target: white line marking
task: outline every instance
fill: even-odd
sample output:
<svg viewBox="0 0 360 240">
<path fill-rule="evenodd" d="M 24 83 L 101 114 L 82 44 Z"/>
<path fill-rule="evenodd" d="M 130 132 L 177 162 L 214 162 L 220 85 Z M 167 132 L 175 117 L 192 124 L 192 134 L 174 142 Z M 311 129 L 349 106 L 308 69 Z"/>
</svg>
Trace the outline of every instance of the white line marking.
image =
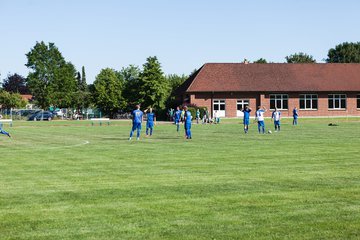
<svg viewBox="0 0 360 240">
<path fill-rule="evenodd" d="M 66 148 L 70 148 L 82 146 L 90 143 L 89 141 L 85 140 L 84 142 L 77 144 L 66 146 L 60 146 L 47 148 L 50 149 L 55 149 Z"/>
</svg>

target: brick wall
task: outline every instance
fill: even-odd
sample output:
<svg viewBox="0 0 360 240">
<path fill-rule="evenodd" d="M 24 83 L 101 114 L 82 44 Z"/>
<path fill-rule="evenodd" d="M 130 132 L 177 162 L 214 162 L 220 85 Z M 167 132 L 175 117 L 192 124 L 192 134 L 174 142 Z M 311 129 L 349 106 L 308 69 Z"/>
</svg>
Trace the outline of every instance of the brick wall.
<svg viewBox="0 0 360 240">
<path fill-rule="evenodd" d="M 190 103 L 195 104 L 202 107 L 207 107 L 208 109 L 212 109 L 212 102 L 214 99 L 225 100 L 226 108 L 226 117 L 237 117 L 237 100 L 241 100 L 241 99 L 250 101 L 250 106 L 254 112 L 259 105 L 264 106 L 268 109 L 267 113 L 265 114 L 266 118 L 271 116 L 270 105 L 270 94 L 258 93 L 241 93 L 237 92 L 231 93 L 219 93 L 192 93 L 190 96 Z M 303 116 L 307 117 L 328 116 L 360 116 L 360 109 L 357 108 L 357 93 L 346 93 L 341 94 L 346 94 L 347 98 L 347 108 L 343 110 L 334 110 L 328 109 L 328 93 L 318 93 L 318 110 L 305 110 L 299 109 L 299 93 L 289 93 L 288 106 L 289 110 L 281 110 L 283 117 L 292 117 L 292 109 L 296 106 L 298 109 L 300 117 Z"/>
</svg>

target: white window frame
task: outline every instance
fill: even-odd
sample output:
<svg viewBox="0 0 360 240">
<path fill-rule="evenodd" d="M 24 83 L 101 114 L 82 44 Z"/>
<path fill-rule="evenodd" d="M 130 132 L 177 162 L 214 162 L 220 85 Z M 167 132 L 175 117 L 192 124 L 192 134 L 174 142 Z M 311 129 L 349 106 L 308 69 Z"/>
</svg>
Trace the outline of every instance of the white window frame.
<svg viewBox="0 0 360 240">
<path fill-rule="evenodd" d="M 250 100 L 248 99 L 238 99 L 237 102 L 237 117 L 242 117 L 244 115 L 242 111 L 243 109 L 244 111 L 245 106 L 249 106 L 250 104 Z M 242 110 L 240 110 L 239 111 L 238 106 L 241 106 L 242 108 Z"/>
<path fill-rule="evenodd" d="M 331 110 L 342 110 L 346 109 L 347 105 L 347 98 L 346 94 L 342 94 L 336 93 L 338 94 L 328 94 L 328 109 Z M 345 100 L 345 105 L 343 108 L 341 105 L 342 100 Z M 333 102 L 332 107 L 329 106 L 330 102 L 331 99 Z M 339 105 L 339 107 L 336 107 L 336 101 Z"/>
<path fill-rule="evenodd" d="M 299 96 L 299 109 L 302 110 L 317 110 L 318 108 L 318 95 L 316 94 L 300 94 Z M 317 107 L 315 107 L 317 108 L 313 107 L 313 101 L 316 100 L 317 104 L 316 103 Z M 301 108 L 301 104 L 300 103 L 303 99 L 304 103 L 304 108 Z M 310 100 L 310 106 L 307 106 L 307 101 Z"/>
<path fill-rule="evenodd" d="M 275 103 L 275 107 L 277 107 L 278 110 L 288 110 L 289 99 L 288 94 L 271 94 L 269 95 L 270 105 L 270 110 L 274 110 L 274 108 L 271 108 L 271 104 L 272 98 L 274 99 Z M 284 108 L 284 103 L 285 99 L 287 102 L 287 108 Z M 277 104 L 276 104 L 280 99 L 280 106 L 277 106 Z"/>
<path fill-rule="evenodd" d="M 226 101 L 223 99 L 214 99 L 213 102 L 213 117 L 215 112 L 215 111 L 218 111 L 220 117 L 225 117 L 226 113 Z M 221 105 L 225 106 L 224 107 L 224 110 L 221 110 Z M 216 110 L 215 107 L 216 106 L 218 106 L 218 109 Z"/>
</svg>

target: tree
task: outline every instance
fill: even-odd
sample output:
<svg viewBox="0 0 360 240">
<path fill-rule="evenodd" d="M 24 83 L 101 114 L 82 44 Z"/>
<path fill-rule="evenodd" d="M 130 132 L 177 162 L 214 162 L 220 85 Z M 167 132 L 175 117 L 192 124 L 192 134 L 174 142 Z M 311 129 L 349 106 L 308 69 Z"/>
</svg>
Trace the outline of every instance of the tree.
<svg viewBox="0 0 360 240">
<path fill-rule="evenodd" d="M 123 82 L 124 86 L 123 91 L 123 95 L 127 103 L 127 107 L 129 111 L 131 109 L 135 106 L 134 105 L 138 104 L 142 101 L 139 93 L 140 85 L 140 75 L 141 71 L 138 66 L 132 65 L 127 66 L 129 67 L 123 68 L 122 68 L 120 72 L 118 72 Z"/>
<path fill-rule="evenodd" d="M 169 90 L 169 86 L 165 79 L 165 78 L 161 69 L 161 66 L 156 56 L 152 57 L 148 57 L 146 62 L 143 66 L 143 70 L 140 75 L 140 91 L 139 91 L 142 102 L 141 102 L 145 108 L 152 107 L 158 109 L 163 109 L 165 106 L 165 102 L 167 94 Z"/>
<path fill-rule="evenodd" d="M 268 63 L 266 59 L 262 58 L 261 58 L 257 60 L 252 63 L 257 63 L 264 64 Z"/>
<path fill-rule="evenodd" d="M 2 86 L 4 90 L 12 93 L 29 94 L 30 92 L 28 87 L 26 83 L 26 79 L 22 76 L 15 73 L 16 74 L 10 75 L 8 75 L 7 80 L 6 78 L 2 84 Z"/>
<path fill-rule="evenodd" d="M 180 75 L 174 74 L 169 74 L 171 75 L 167 75 L 165 78 L 169 85 L 170 89 L 169 93 L 166 100 L 166 106 L 169 107 L 174 107 L 179 104 L 176 100 L 176 96 L 175 92 L 178 87 L 183 83 L 184 83 L 186 79 L 190 76 L 186 76 L 185 74 Z"/>
<path fill-rule="evenodd" d="M 18 93 L 12 93 L 2 90 L 0 90 L 0 103 L 1 107 L 5 109 L 16 108 L 22 108 L 26 106 L 26 101 L 22 99 L 21 95 Z"/>
<path fill-rule="evenodd" d="M 74 104 L 79 112 L 82 110 L 80 109 L 86 108 L 90 105 L 91 101 L 91 95 L 89 91 L 89 89 L 86 82 L 85 69 L 83 65 L 82 69 L 82 73 L 81 75 L 79 71 L 77 74 L 77 78 L 76 76 L 77 82 L 77 89 L 75 93 L 74 91 L 74 98 L 73 96 Z"/>
<path fill-rule="evenodd" d="M 50 43 L 47 45 L 43 42 L 37 42 L 35 46 L 26 55 L 28 60 L 26 66 L 33 71 L 28 74 L 27 82 L 30 90 L 39 106 L 46 109 L 48 106 L 53 105 L 60 107 L 68 107 L 71 103 L 71 97 L 76 89 L 76 71 L 74 65 L 66 61 L 54 43 Z"/>
<path fill-rule="evenodd" d="M 74 94 L 77 90 L 76 74 L 77 74 L 76 70 L 73 64 L 69 63 L 65 63 L 65 64 L 54 70 L 54 80 L 51 84 L 50 87 L 52 95 L 50 97 L 50 102 L 53 106 L 62 108 L 71 107 L 74 105 Z"/>
<path fill-rule="evenodd" d="M 360 42 L 353 43 L 345 42 L 343 43 L 338 45 L 333 48 L 330 49 L 328 53 L 328 57 L 326 60 L 327 63 L 360 63 Z"/>
<path fill-rule="evenodd" d="M 83 65 L 82 68 L 81 81 L 80 88 L 79 86 L 80 90 L 85 91 L 88 89 L 86 79 L 85 67 Z"/>
<path fill-rule="evenodd" d="M 313 58 L 314 57 L 305 53 L 300 52 L 289 56 L 286 56 L 285 58 L 288 64 L 289 63 L 316 63 L 316 60 Z"/>
<path fill-rule="evenodd" d="M 93 85 L 93 93 L 94 101 L 95 105 L 102 109 L 106 113 L 111 115 L 115 113 L 120 109 L 124 108 L 126 104 L 122 95 L 122 89 L 123 87 L 121 81 L 118 77 L 115 70 L 108 68 L 100 70 L 102 71 L 97 75 Z"/>
</svg>

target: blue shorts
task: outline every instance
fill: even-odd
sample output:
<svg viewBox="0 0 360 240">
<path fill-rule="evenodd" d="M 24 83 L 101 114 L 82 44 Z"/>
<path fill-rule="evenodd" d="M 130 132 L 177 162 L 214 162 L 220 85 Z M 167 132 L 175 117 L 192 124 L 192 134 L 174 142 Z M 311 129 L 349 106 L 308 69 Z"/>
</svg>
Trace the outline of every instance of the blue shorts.
<svg viewBox="0 0 360 240">
<path fill-rule="evenodd" d="M 153 128 L 154 124 L 154 122 L 147 122 L 146 127 L 147 128 Z"/>
<path fill-rule="evenodd" d="M 276 126 L 280 126 L 280 121 L 274 121 L 274 125 Z"/>
<path fill-rule="evenodd" d="M 142 126 L 141 127 L 141 123 L 133 123 L 132 130 L 134 131 L 138 129 L 139 130 L 141 130 Z"/>
<path fill-rule="evenodd" d="M 264 127 L 265 126 L 264 121 L 258 121 L 258 126 Z"/>
<path fill-rule="evenodd" d="M 243 122 L 244 125 L 249 125 L 250 123 L 250 119 L 248 118 L 245 119 L 244 117 Z"/>
<path fill-rule="evenodd" d="M 184 126 L 185 129 L 191 129 L 191 123 L 186 123 Z"/>
</svg>

